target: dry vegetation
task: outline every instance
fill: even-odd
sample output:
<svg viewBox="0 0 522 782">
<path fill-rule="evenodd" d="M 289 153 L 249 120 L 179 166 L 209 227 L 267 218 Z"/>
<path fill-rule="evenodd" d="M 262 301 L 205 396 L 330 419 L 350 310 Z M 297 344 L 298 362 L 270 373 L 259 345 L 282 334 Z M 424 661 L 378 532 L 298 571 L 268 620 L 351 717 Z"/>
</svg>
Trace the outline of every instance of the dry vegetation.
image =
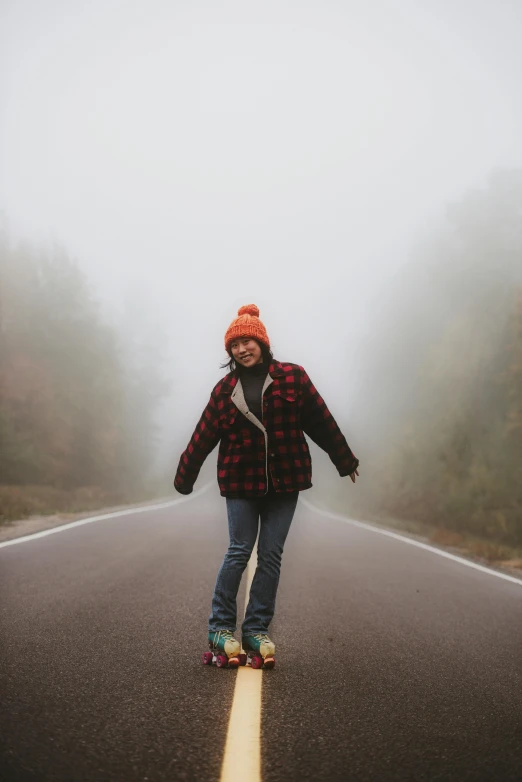
<svg viewBox="0 0 522 782">
<path fill-rule="evenodd" d="M 0 239 L 0 286 L 2 293 L 0 324 L 1 379 L 0 390 L 0 521 L 25 517 L 34 513 L 84 510 L 134 500 L 149 494 L 151 477 L 149 467 L 155 449 L 153 417 L 157 401 L 165 389 L 158 372 L 149 364 L 140 367 L 139 357 L 104 320 L 78 267 L 63 252 L 41 253 L 29 247 L 13 247 L 5 233 Z"/>
<path fill-rule="evenodd" d="M 490 560 L 505 559 L 522 544 L 522 171 L 496 173 L 485 189 L 471 193 L 450 209 L 438 232 L 418 245 L 412 263 L 390 285 L 386 326 L 372 356 L 367 345 L 369 371 L 363 379 L 365 396 L 373 416 L 366 424 L 371 437 L 366 442 L 364 423 L 359 423 L 362 476 L 355 492 L 343 488 L 339 500 L 345 509 L 370 517 L 391 516 L 404 522 L 416 521 L 431 529 L 435 540 L 446 545 L 461 545 Z"/>
</svg>

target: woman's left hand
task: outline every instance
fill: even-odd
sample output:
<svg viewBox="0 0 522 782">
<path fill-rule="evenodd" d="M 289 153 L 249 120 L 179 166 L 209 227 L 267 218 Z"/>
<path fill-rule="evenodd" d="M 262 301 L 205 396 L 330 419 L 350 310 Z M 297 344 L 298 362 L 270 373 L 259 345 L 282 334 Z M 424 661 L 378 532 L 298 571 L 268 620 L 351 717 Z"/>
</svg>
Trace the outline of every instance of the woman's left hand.
<svg viewBox="0 0 522 782">
<path fill-rule="evenodd" d="M 359 473 L 357 469 L 351 474 L 350 473 L 350 477 L 353 483 L 357 482 L 356 481 L 356 476 L 359 476 Z"/>
</svg>

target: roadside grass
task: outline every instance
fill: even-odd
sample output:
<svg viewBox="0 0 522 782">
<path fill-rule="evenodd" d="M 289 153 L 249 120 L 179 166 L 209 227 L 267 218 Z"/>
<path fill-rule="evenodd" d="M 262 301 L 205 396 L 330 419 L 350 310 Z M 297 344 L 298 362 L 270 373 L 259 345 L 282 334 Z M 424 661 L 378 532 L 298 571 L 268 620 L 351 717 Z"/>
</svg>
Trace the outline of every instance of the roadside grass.
<svg viewBox="0 0 522 782">
<path fill-rule="evenodd" d="M 522 568 L 522 549 L 463 534 L 441 527 L 437 527 L 431 532 L 430 539 L 434 544 L 446 547 L 460 548 L 469 552 L 474 555 L 491 563 L 499 562 L 514 567 Z"/>
<path fill-rule="evenodd" d="M 56 514 L 78 513 L 135 502 L 143 501 L 149 499 L 148 495 L 118 491 L 109 491 L 96 486 L 86 486 L 77 488 L 73 490 L 63 490 L 48 486 L 34 485 L 15 486 L 11 485 L 0 485 L 0 525 L 34 516 L 48 516 Z"/>
<path fill-rule="evenodd" d="M 484 561 L 492 565 L 497 565 L 517 569 L 522 569 L 522 548 L 500 543 L 469 534 L 448 529 L 442 525 L 432 526 L 425 523 L 388 516 L 368 514 L 358 514 L 357 518 L 384 527 L 407 533 L 441 548 L 450 549 L 457 553 Z"/>
</svg>

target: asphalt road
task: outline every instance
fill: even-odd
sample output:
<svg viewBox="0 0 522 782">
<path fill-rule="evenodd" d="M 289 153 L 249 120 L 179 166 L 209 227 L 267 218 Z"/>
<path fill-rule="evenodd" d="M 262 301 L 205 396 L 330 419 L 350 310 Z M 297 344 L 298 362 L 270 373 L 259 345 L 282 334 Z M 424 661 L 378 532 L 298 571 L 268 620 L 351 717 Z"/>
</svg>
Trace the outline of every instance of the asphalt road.
<svg viewBox="0 0 522 782">
<path fill-rule="evenodd" d="M 298 780 L 460 780 L 522 780 L 522 587 L 398 541 L 322 517 L 299 504 L 283 558 L 277 615 L 270 632 L 277 645 L 277 668 L 263 674 L 261 748 L 263 782 Z M 219 780 L 236 672 L 201 666 L 211 594 L 227 542 L 224 502 L 214 491 L 175 507 L 96 522 L 0 550 L 0 779 L 4 782 L 38 780 L 69 782 L 153 782 L 177 780 Z"/>
</svg>

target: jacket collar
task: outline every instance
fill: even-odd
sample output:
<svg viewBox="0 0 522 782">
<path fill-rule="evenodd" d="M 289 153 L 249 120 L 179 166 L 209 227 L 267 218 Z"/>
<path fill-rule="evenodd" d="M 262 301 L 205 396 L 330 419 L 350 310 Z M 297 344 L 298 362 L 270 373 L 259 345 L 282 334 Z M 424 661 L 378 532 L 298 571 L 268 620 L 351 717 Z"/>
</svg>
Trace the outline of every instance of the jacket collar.
<svg viewBox="0 0 522 782">
<path fill-rule="evenodd" d="M 224 377 L 222 381 L 221 394 L 231 394 L 237 384 L 239 377 L 237 371 L 233 371 Z M 284 376 L 285 372 L 281 363 L 275 360 L 270 363 L 268 373 L 273 378 Z"/>
<path fill-rule="evenodd" d="M 269 373 L 272 378 L 280 377 L 285 375 L 285 372 L 283 366 L 280 362 L 273 360 L 269 367 Z"/>
</svg>

